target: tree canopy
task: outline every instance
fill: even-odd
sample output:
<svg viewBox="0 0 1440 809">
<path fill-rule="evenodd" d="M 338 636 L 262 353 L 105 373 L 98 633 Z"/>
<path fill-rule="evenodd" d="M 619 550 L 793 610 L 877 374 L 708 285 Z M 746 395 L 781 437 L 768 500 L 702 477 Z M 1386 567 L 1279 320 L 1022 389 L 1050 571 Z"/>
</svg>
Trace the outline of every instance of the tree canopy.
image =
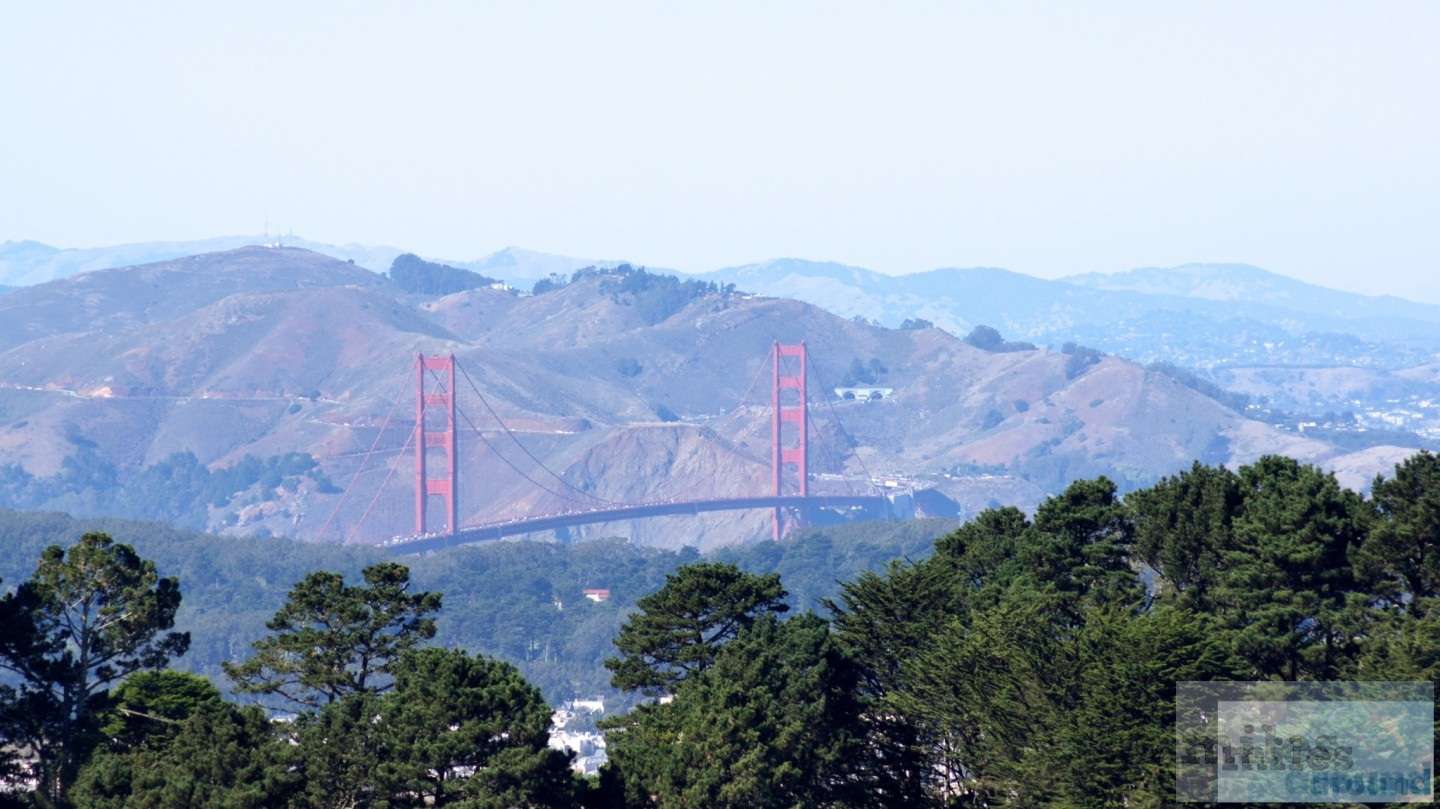
<svg viewBox="0 0 1440 809">
<path fill-rule="evenodd" d="M 549 659 L 554 653 L 532 623 L 579 616 L 592 638 L 582 655 L 596 666 L 611 632 L 618 655 L 605 662 L 617 686 L 654 698 L 603 721 L 610 763 L 584 785 L 569 774 L 570 755 L 549 747 L 550 707 L 514 665 L 465 650 L 430 647 L 440 595 L 412 591 L 408 568 L 390 562 L 365 568 L 359 586 L 323 569 L 297 583 L 250 660 L 233 668 L 250 691 L 288 698 L 294 720 L 274 723 L 257 706 L 239 708 L 194 674 L 163 670 L 186 645 L 172 627 L 180 589 L 128 546 L 91 532 L 70 548 L 47 548 L 32 576 L 0 601 L 0 730 L 10 775 L 37 779 L 33 804 L 68 807 L 733 806 L 1160 806 L 1173 801 L 1178 681 L 1421 681 L 1440 677 L 1434 518 L 1440 509 L 1440 460 L 1420 452 L 1375 481 L 1369 498 L 1344 488 L 1329 472 L 1287 458 L 1266 457 L 1233 470 L 1201 464 L 1123 497 L 1106 477 L 1076 481 L 1028 515 L 1013 507 L 990 508 L 933 541 L 933 549 L 874 569 L 833 564 L 829 541 L 766 544 L 752 555 L 731 548 L 724 557 L 788 570 L 829 614 L 791 614 L 781 576 L 691 554 L 662 581 L 656 568 L 604 583 L 643 592 L 632 613 L 558 596 L 583 585 L 551 576 L 570 550 L 515 543 L 502 547 L 506 583 L 534 597 L 520 605 L 471 603 L 520 660 Z M 843 579 L 829 598 L 812 580 L 820 575 Z M 615 557 L 621 545 L 594 544 L 594 553 Z"/>
<path fill-rule="evenodd" d="M 569 755 L 547 746 L 551 711 L 538 691 L 509 664 L 455 650 L 424 648 L 408 652 L 396 662 L 394 689 L 373 703 L 375 720 L 365 729 L 385 736 L 376 770 L 382 791 L 417 805 L 482 807 L 539 806 L 573 806 L 577 788 L 569 769 Z"/>
<path fill-rule="evenodd" d="M 424 295 L 441 296 L 478 288 L 487 287 L 500 282 L 495 279 L 467 270 L 424 260 L 412 253 L 404 253 L 393 259 L 389 274 L 390 278 L 405 291 Z"/>
<path fill-rule="evenodd" d="M 612 682 L 618 689 L 639 690 L 653 697 L 671 691 L 678 682 L 712 665 L 719 647 L 732 639 L 761 613 L 780 613 L 788 610 L 778 574 L 756 576 L 742 572 L 732 563 L 700 563 L 679 567 L 660 590 L 637 601 L 638 611 L 620 629 L 614 642 L 622 656 L 605 660 L 605 667 L 613 672 Z"/>
<path fill-rule="evenodd" d="M 0 735 L 33 751 L 36 758 L 31 774 L 39 784 L 34 797 L 43 805 L 62 805 L 80 767 L 97 738 L 99 717 L 111 684 L 134 672 L 163 667 L 188 649 L 189 635 L 171 630 L 181 597 L 176 578 L 160 578 L 153 563 L 140 558 L 129 545 L 116 543 L 106 534 L 88 533 L 68 549 L 52 545 L 45 550 L 31 579 L 0 599 L 0 614 L 7 629 L 0 651 L 0 666 L 18 676 L 19 685 L 0 688 Z"/>
<path fill-rule="evenodd" d="M 1012 342 L 1004 340 L 999 331 L 992 327 L 984 325 L 977 325 L 972 330 L 962 341 L 976 348 L 993 353 L 1009 353 L 1023 351 L 1035 350 L 1036 346 L 1031 343 L 1023 341 Z"/>
<path fill-rule="evenodd" d="M 673 703 L 644 706 L 614 723 L 612 789 L 623 794 L 626 805 L 746 807 L 837 806 L 855 807 L 896 805 L 895 796 L 876 789 L 875 769 L 869 766 L 853 665 L 836 649 L 825 621 L 809 613 L 783 622 L 773 612 L 762 615 L 716 651 L 712 665 L 677 684 Z"/>
<path fill-rule="evenodd" d="M 238 692 L 277 695 L 297 706 L 310 707 L 335 701 L 347 694 L 388 687 L 385 677 L 400 654 L 435 636 L 433 613 L 441 608 L 441 595 L 428 592 L 410 593 L 409 570 L 401 564 L 386 562 L 364 568 L 365 587 L 346 585 L 342 575 L 324 570 L 309 574 L 291 590 L 289 600 L 266 625 L 274 634 L 254 642 L 255 655 L 241 664 L 224 665 Z"/>
</svg>

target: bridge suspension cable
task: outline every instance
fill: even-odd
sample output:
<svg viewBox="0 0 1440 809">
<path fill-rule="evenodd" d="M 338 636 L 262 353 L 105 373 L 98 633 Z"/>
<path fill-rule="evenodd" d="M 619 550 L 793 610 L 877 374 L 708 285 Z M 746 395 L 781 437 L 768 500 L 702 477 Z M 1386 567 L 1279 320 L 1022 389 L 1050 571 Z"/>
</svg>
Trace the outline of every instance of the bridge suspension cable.
<svg viewBox="0 0 1440 809">
<path fill-rule="evenodd" d="M 550 469 L 524 446 L 499 416 L 480 391 L 465 369 L 456 362 L 456 367 L 460 369 L 462 375 L 490 414 L 515 445 L 541 469 L 566 487 L 580 494 L 605 504 L 616 505 L 609 501 L 578 488 Z M 558 498 L 564 502 L 575 502 L 573 499 L 537 481 L 513 463 L 489 441 L 467 413 L 457 407 L 458 411 L 475 434 L 502 461 L 525 480 L 540 489 Z"/>
<path fill-rule="evenodd" d="M 736 454 L 747 438 L 759 428 L 760 422 L 753 421 L 734 441 L 726 439 L 730 445 L 729 449 L 712 468 L 709 473 L 693 481 L 688 485 L 669 493 L 668 499 L 674 499 L 691 491 L 708 482 L 713 483 L 728 460 Z M 763 360 L 758 366 L 755 374 L 737 406 L 731 410 L 726 419 L 715 431 L 717 437 L 723 437 L 723 431 L 727 429 L 748 402 L 751 394 L 766 370 Z M 665 491 L 663 487 L 651 495 L 657 497 Z M 766 355 L 767 359 L 769 355 L 768 349 Z"/>
<path fill-rule="evenodd" d="M 840 432 L 848 441 L 851 437 L 845 429 L 843 424 L 835 407 L 833 399 L 827 395 L 824 399 L 832 421 L 838 428 Z M 873 477 L 858 452 L 852 452 L 872 490 L 876 488 Z M 822 391 L 830 390 L 820 377 L 818 366 L 811 362 L 810 366 L 814 373 Z M 830 449 L 830 443 L 823 433 L 817 430 L 817 435 L 825 448 Z M 848 492 L 855 493 L 848 477 L 844 477 L 845 482 Z M 831 451 L 831 456 L 838 460 L 840 453 Z"/>
<path fill-rule="evenodd" d="M 406 370 L 405 381 L 396 395 L 382 425 L 370 447 L 365 454 L 361 464 L 332 510 L 329 516 L 316 535 L 317 540 L 323 537 L 368 464 L 372 456 L 376 453 L 379 442 L 386 432 L 401 398 L 408 387 L 410 371 Z M 356 530 L 363 521 L 363 516 L 361 522 L 356 524 Z M 393 475 L 394 464 L 390 470 Z M 409 438 L 405 445 L 408 449 Z M 383 491 L 383 482 L 379 490 Z M 369 507 L 365 512 L 368 516 Z M 414 369 L 413 362 L 410 370 Z"/>
<path fill-rule="evenodd" d="M 400 464 L 397 459 L 396 463 L 391 464 L 386 476 L 360 518 L 346 537 L 347 542 L 353 539 L 356 533 L 365 522 L 375 506 L 389 481 Z M 406 441 L 401 450 L 401 456 L 409 449 L 411 442 L 414 438 L 416 431 L 412 430 L 408 432 Z"/>
<path fill-rule="evenodd" d="M 689 479 L 668 478 L 639 502 L 612 500 L 580 488 L 546 465 L 544 461 L 528 448 L 504 421 L 482 392 L 473 377 L 451 356 L 435 368 L 429 367 L 422 353 L 410 367 L 413 373 L 417 362 L 421 367 L 417 378 L 424 380 L 427 376 L 438 385 L 437 393 L 428 396 L 422 380 L 418 394 L 427 404 L 432 397 L 454 402 L 454 412 L 497 458 L 531 486 L 554 497 L 574 513 L 583 513 L 575 510 L 590 505 L 590 513 L 609 510 L 666 508 L 676 505 L 695 507 L 697 513 L 711 505 L 736 499 L 732 496 L 722 496 L 712 490 L 711 496 L 721 500 L 682 501 L 682 497 L 708 483 L 713 484 L 730 459 L 740 452 L 764 421 L 751 419 L 750 424 L 732 440 L 723 435 L 744 413 L 761 377 L 768 370 L 773 370 L 775 381 L 771 405 L 775 432 L 772 463 L 794 465 L 802 477 L 808 480 L 804 434 L 799 439 L 800 445 L 793 448 L 781 447 L 780 422 L 800 422 L 796 425 L 807 434 L 812 424 L 805 414 L 806 404 L 781 404 L 781 388 L 792 389 L 807 399 L 804 375 L 808 369 L 823 392 L 827 390 L 816 366 L 802 345 L 781 347 L 777 341 L 766 353 L 773 352 L 773 363 L 761 363 L 741 399 L 714 431 L 715 438 L 729 444 L 727 451 L 717 459 L 708 472 Z M 501 430 L 539 470 L 561 484 L 557 487 L 543 483 L 512 460 L 489 439 L 470 415 L 459 407 L 453 373 L 446 381 L 436 372 L 443 366 L 458 370 L 473 393 Z M 317 537 L 326 533 L 374 456 L 380 452 L 379 444 L 387 433 L 405 390 L 402 386 L 354 476 L 323 525 Z M 391 464 L 385 479 L 346 539 L 352 539 L 365 523 L 399 465 L 398 461 Z M 822 430 L 814 431 L 822 449 L 843 472 L 845 449 L 840 448 Z M 829 416 L 840 436 L 849 437 L 830 395 L 823 395 Z M 399 453 L 403 456 L 426 426 L 417 422 L 415 429 L 408 431 L 407 438 Z M 870 485 L 870 492 L 876 491 L 873 477 L 859 454 L 850 451 Z M 797 514 L 808 494 L 802 481 L 798 502 L 783 506 Z M 871 499 L 873 495 L 857 496 L 851 477 L 841 474 L 841 478 L 852 498 Z M 464 527 L 458 525 L 458 516 L 451 519 L 450 532 L 484 530 L 484 526 Z M 775 472 L 776 478 L 774 498 L 778 503 L 787 500 L 781 494 L 779 472 Z M 423 472 L 417 472 L 419 485 L 427 486 Z M 452 489 L 456 489 L 453 465 L 449 480 Z M 816 500 L 835 500 L 835 496 L 819 495 Z M 522 523 L 537 518 L 519 518 Z M 671 489 L 671 484 L 686 484 Z"/>
</svg>

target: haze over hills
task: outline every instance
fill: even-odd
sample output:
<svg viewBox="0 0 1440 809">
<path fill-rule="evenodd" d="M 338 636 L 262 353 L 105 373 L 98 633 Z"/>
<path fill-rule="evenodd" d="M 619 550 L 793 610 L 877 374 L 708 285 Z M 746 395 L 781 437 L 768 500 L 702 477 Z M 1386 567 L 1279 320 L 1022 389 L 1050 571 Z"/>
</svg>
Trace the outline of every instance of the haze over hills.
<svg viewBox="0 0 1440 809">
<path fill-rule="evenodd" d="M 768 294 L 796 297 L 845 316 L 897 326 L 907 319 L 920 319 L 960 335 L 981 324 L 996 327 L 1008 337 L 1053 346 L 1077 343 L 1144 363 L 1162 362 L 1187 368 L 1213 384 L 1245 394 L 1255 403 L 1301 414 L 1352 413 L 1359 427 L 1409 429 L 1432 440 L 1440 437 L 1440 395 L 1423 372 L 1409 369 L 1431 367 L 1440 353 L 1440 307 L 1383 296 L 1356 295 L 1318 287 L 1244 265 L 1193 265 L 1045 281 L 998 269 L 939 270 L 894 278 L 839 264 L 786 259 L 716 271 L 699 276 Z M 1342 373 L 1340 369 L 1366 368 L 1367 374 Z M 1316 373 L 1330 367 L 1337 373 Z"/>
<path fill-rule="evenodd" d="M 818 393 L 842 384 L 860 366 L 894 396 L 814 406 L 813 471 L 829 476 L 902 473 L 932 487 L 937 503 L 969 513 L 999 501 L 1031 506 L 1069 480 L 1105 473 L 1132 487 L 1200 461 L 1237 464 L 1279 452 L 1344 470 L 1347 485 L 1362 487 L 1411 449 L 1381 446 L 1352 451 L 1322 438 L 1282 431 L 1162 374 L 1119 358 L 1082 351 L 985 351 L 937 328 L 890 329 L 793 299 L 742 294 L 762 273 L 735 281 L 739 288 L 666 279 L 627 269 L 589 271 L 542 295 L 485 287 L 439 297 L 408 294 L 386 277 L 304 249 L 247 247 L 140 266 L 91 272 L 15 291 L 0 299 L 0 463 L 35 492 L 48 480 L 85 483 L 81 462 L 123 478 L 186 450 L 211 469 L 227 469 L 245 458 L 308 452 L 347 496 L 308 478 L 284 479 L 213 502 L 203 519 L 214 530 L 376 540 L 410 531 L 413 482 L 407 445 L 413 426 L 413 364 L 416 354 L 454 352 L 465 373 L 461 382 L 464 522 L 561 511 L 577 503 L 764 493 L 769 472 L 767 355 L 772 342 L 808 342 Z M 576 535 L 627 535 L 645 544 L 710 546 L 767 535 L 768 514 L 733 512 L 724 515 L 601 526 Z M 889 283 L 849 267 L 828 272 L 857 285 Z M 1016 280 L 994 270 L 973 276 Z M 1102 293 L 1062 284 L 1079 296 Z M 1030 279 L 1024 289 L 1054 284 Z"/>
<path fill-rule="evenodd" d="M 297 237 L 266 234 L 168 242 L 147 242 L 97 248 L 58 248 L 32 241 L 7 241 L 0 245 L 0 286 L 21 287 L 59 279 L 81 272 L 152 263 L 206 253 L 267 244 L 301 248 L 346 261 L 377 272 L 386 272 L 396 257 L 406 251 L 391 246 L 369 246 L 357 244 L 333 245 Z M 447 264 L 498 277 L 528 288 L 537 280 L 553 273 L 568 274 L 585 266 L 612 266 L 620 262 L 573 258 L 548 254 L 516 247 L 509 247 L 476 260 L 464 261 L 444 260 Z"/>
<path fill-rule="evenodd" d="M 924 319 L 959 336 L 984 323 L 1014 338 L 1055 345 L 1074 341 L 1143 362 L 1164 360 L 1195 368 L 1243 365 L 1359 365 L 1395 370 L 1432 361 L 1440 352 L 1440 306 L 1412 302 L 1390 296 L 1364 296 L 1314 286 L 1243 264 L 1201 264 L 1080 275 L 1049 281 L 995 268 L 943 269 L 895 277 L 837 263 L 788 258 L 691 274 L 703 280 L 730 283 L 755 293 L 800 299 L 845 317 L 862 317 L 893 327 L 908 319 Z M 272 241 L 280 237 L 237 236 L 186 242 L 160 242 L 85 249 L 60 249 L 32 242 L 6 242 L 0 246 L 0 285 L 23 286 L 89 270 L 141 264 Z M 535 281 L 590 266 L 614 267 L 622 262 L 568 257 L 509 247 L 476 260 L 431 259 L 503 280 L 527 290 Z M 290 236 L 282 242 L 385 272 L 401 249 L 386 246 L 328 245 Z"/>
<path fill-rule="evenodd" d="M 896 326 L 905 318 L 923 318 L 960 335 L 981 324 L 991 325 L 1016 338 L 1054 343 L 1074 339 L 1107 350 L 1128 346 L 1125 335 L 1159 313 L 1180 336 L 1216 324 L 1250 323 L 1274 335 L 1347 334 L 1365 341 L 1405 341 L 1432 352 L 1440 345 L 1433 326 L 1440 323 L 1440 307 L 1389 297 L 1371 297 L 1325 289 L 1244 265 L 1189 265 L 1180 268 L 1135 270 L 1111 275 L 1090 275 L 1047 281 L 995 268 L 944 269 L 891 277 L 854 267 L 789 258 L 703 273 L 696 277 L 735 283 L 761 293 L 797 297 L 845 316 L 859 316 Z M 1212 358 L 1227 358 L 1241 343 L 1224 341 Z M 1146 362 L 1155 357 L 1133 356 Z"/>
<path fill-rule="evenodd" d="M 1171 268 L 1142 268 L 1112 273 L 1092 273 L 1065 277 L 1060 280 L 1073 284 L 1114 291 L 1126 291 L 1220 301 L 1268 304 L 1288 309 L 1346 319 L 1361 317 L 1402 317 L 1428 323 L 1440 322 L 1440 307 L 1410 301 L 1390 295 L 1370 296 L 1344 292 L 1298 281 L 1245 264 L 1188 264 Z"/>
<path fill-rule="evenodd" d="M 167 242 L 146 242 L 94 248 L 58 248 L 32 241 L 7 241 L 0 245 L 0 284 L 8 286 L 27 286 L 59 279 L 82 272 L 145 264 L 212 252 L 271 243 L 280 243 L 312 250 L 379 271 L 387 270 L 393 258 L 404 251 L 389 247 L 370 247 L 354 244 L 340 246 L 317 243 L 291 236 L 253 235 Z"/>
<path fill-rule="evenodd" d="M 1075 324 L 1120 322 L 1150 311 L 1167 310 L 1220 319 L 1250 318 L 1295 329 L 1352 333 L 1364 338 L 1429 338 L 1434 324 L 1440 324 L 1440 305 L 1418 303 L 1391 296 L 1366 296 L 1315 286 L 1244 264 L 1200 264 L 1076 275 L 1048 281 L 996 268 L 941 269 L 896 276 L 833 262 L 785 258 L 703 272 L 649 268 L 653 271 L 734 283 L 752 292 L 804 300 L 844 316 L 862 315 L 892 326 L 907 318 L 923 317 L 959 334 L 982 322 L 1026 339 L 1043 338 Z M 383 273 L 403 250 L 391 246 L 329 245 L 298 237 L 265 235 L 64 249 L 29 241 L 0 243 L 0 286 L 27 286 L 85 271 L 136 265 L 265 243 L 304 248 Z M 428 258 L 497 278 L 526 289 L 536 280 L 590 266 L 614 267 L 623 261 L 567 257 L 512 246 L 478 259 Z"/>
</svg>

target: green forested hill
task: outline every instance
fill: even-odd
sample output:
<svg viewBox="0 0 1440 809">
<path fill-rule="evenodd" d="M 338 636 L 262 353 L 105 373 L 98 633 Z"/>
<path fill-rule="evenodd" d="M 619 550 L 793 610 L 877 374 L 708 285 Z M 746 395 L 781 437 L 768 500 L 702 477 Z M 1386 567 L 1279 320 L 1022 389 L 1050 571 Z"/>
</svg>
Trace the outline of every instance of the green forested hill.
<svg viewBox="0 0 1440 809">
<path fill-rule="evenodd" d="M 610 640 L 640 597 L 657 589 L 678 565 L 701 558 L 692 548 L 676 552 L 642 548 L 615 538 L 571 545 L 531 542 L 503 542 L 464 547 L 431 556 L 407 558 L 415 589 L 441 592 L 444 605 L 438 616 L 437 644 L 493 655 L 512 662 L 554 703 L 578 695 L 613 693 L 601 662 L 614 653 Z M 314 570 L 331 570 L 357 581 L 362 567 L 391 557 L 373 547 L 308 544 L 282 538 L 234 538 L 193 533 L 162 524 L 109 519 L 79 520 L 57 513 L 0 511 L 0 586 L 12 586 L 29 577 L 44 547 L 54 544 L 69 546 L 85 532 L 105 532 L 155 562 L 160 575 L 178 577 L 183 598 L 176 626 L 192 633 L 192 645 L 178 667 L 208 675 L 224 688 L 220 662 L 246 657 L 293 585 Z M 816 608 L 820 599 L 837 595 L 840 581 L 883 567 L 891 558 L 928 556 L 936 539 L 955 524 L 937 520 L 900 523 L 871 523 L 812 530 L 792 541 L 727 548 L 720 558 L 753 573 L 781 572 L 796 609 Z M 597 604 L 582 597 L 585 588 L 608 589 L 612 598 Z"/>
</svg>

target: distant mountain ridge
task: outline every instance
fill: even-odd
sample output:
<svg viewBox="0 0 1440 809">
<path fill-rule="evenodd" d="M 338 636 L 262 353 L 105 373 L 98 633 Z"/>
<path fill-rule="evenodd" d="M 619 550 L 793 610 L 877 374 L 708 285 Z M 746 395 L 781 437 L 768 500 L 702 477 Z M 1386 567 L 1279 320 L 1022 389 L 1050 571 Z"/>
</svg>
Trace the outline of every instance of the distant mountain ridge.
<svg viewBox="0 0 1440 809">
<path fill-rule="evenodd" d="M 1377 405 L 1393 411 L 1397 400 L 1414 404 L 1432 400 L 1425 385 L 1399 373 L 1440 359 L 1440 307 L 1387 296 L 1365 296 L 1318 287 L 1244 264 L 1196 264 L 1044 280 L 997 268 L 941 269 L 895 277 L 840 263 L 784 258 L 684 276 L 734 286 L 742 291 L 804 301 L 840 316 L 896 328 L 906 322 L 931 323 L 959 337 L 979 325 L 995 327 L 1007 338 L 1056 347 L 1076 343 L 1143 363 L 1166 362 L 1193 369 L 1221 387 L 1238 386 L 1283 408 L 1314 413 L 1351 411 Z M 62 250 L 33 242 L 8 242 L 0 247 L 0 284 L 22 282 L 120 263 L 127 258 L 136 263 L 262 238 L 229 237 L 210 241 L 142 244 L 91 250 Z M 622 262 L 559 256 L 511 246 L 471 262 L 434 257 L 430 260 L 502 279 L 524 292 L 541 279 L 567 279 L 583 266 L 614 267 Z M 1276 379 L 1269 389 L 1245 368 L 1364 368 L 1378 373 L 1362 392 L 1308 375 L 1300 381 Z M 395 247 L 331 246 L 294 238 L 294 244 L 382 273 L 401 251 Z M 1440 437 L 1440 420 L 1430 430 Z"/>
<path fill-rule="evenodd" d="M 1440 305 L 1418 303 L 1391 296 L 1367 296 L 1327 289 L 1244 264 L 1189 264 L 1171 268 L 1143 268 L 1111 273 L 1089 273 L 1049 281 L 997 268 L 946 268 L 895 276 L 834 262 L 784 258 L 704 272 L 677 272 L 686 276 L 729 283 L 747 291 L 803 300 L 846 317 L 862 316 L 892 326 L 906 319 L 922 318 L 960 334 L 981 323 L 1033 341 L 1133 320 L 1155 311 L 1180 312 L 1204 319 L 1245 318 L 1284 325 L 1290 331 L 1353 333 L 1363 338 L 1402 339 L 1428 335 L 1440 321 Z M 330 245 L 295 237 L 233 236 L 191 241 L 151 242 L 98 248 L 62 249 L 27 240 L 0 244 L 0 286 L 26 286 L 92 270 L 136 265 L 267 243 L 303 248 L 383 273 L 403 250 L 391 246 Z M 551 274 L 568 275 L 586 266 L 613 267 L 625 262 L 560 256 L 516 247 L 509 247 L 472 261 L 422 255 L 425 259 L 501 278 L 524 289 Z"/>
<path fill-rule="evenodd" d="M 307 249 L 377 271 L 387 270 L 393 258 L 404 251 L 388 247 L 368 247 L 356 244 L 340 246 L 316 243 L 305 239 L 266 235 L 214 237 L 210 239 L 139 243 L 91 248 L 58 248 L 32 241 L 7 241 L 0 245 L 0 284 L 21 287 L 47 282 L 89 271 L 133 266 L 246 247 L 279 244 Z"/>
<path fill-rule="evenodd" d="M 1124 291 L 1207 300 L 1269 305 L 1280 308 L 1348 319 L 1401 317 L 1427 323 L 1440 323 L 1440 306 L 1415 302 L 1391 295 L 1370 296 L 1340 291 L 1292 279 L 1254 266 L 1242 264 L 1187 264 L 1171 268 L 1139 268 L 1123 272 L 1082 274 L 1060 278 L 1063 282 L 1111 291 Z"/>
<path fill-rule="evenodd" d="M 1204 314 L 1315 315 L 1352 321 L 1395 319 L 1428 325 L 1440 323 L 1440 305 L 1418 303 L 1391 296 L 1366 296 L 1319 287 L 1247 265 L 1192 264 L 1174 268 L 1147 268 L 1109 274 L 1085 274 L 1049 281 L 997 268 L 946 268 L 893 277 L 853 266 L 788 258 L 700 273 L 696 277 L 737 282 L 761 293 L 811 289 L 857 290 L 872 297 L 849 303 L 854 310 L 867 306 L 873 311 L 893 317 L 902 313 L 886 311 L 884 305 L 911 304 L 938 296 L 978 295 L 981 304 L 997 304 L 1010 320 L 1023 323 L 1027 316 L 1006 312 L 1027 305 L 1041 309 L 1065 302 L 1077 308 L 1102 307 L 1087 317 L 1101 317 L 1104 308 L 1119 306 L 1126 312 L 1141 308 L 1191 308 Z M 1322 325 L 1320 319 L 1302 318 L 1307 324 Z M 1024 336 L 1043 336 L 1036 326 Z M 952 318 L 960 325 L 969 319 Z"/>
<path fill-rule="evenodd" d="M 1073 341 L 1142 361 L 1168 360 L 1200 368 L 1220 364 L 1367 364 L 1396 369 L 1418 364 L 1440 351 L 1440 306 L 1329 290 L 1242 265 L 1198 265 L 1048 281 L 996 268 L 944 269 L 893 277 L 829 262 L 783 259 L 701 273 L 697 278 L 734 283 L 754 292 L 800 299 L 847 317 L 858 317 L 892 326 L 918 317 L 960 335 L 981 324 L 996 327 L 1007 336 L 1055 346 Z"/>
<path fill-rule="evenodd" d="M 487 286 L 440 297 L 404 292 L 386 276 L 299 248 L 248 247 L 132 267 L 94 271 L 18 290 L 0 299 L 0 488 L 58 508 L 81 509 L 87 500 L 63 487 L 91 487 L 188 451 L 205 467 L 226 468 L 243 460 L 309 452 L 329 481 L 393 481 L 364 536 L 374 540 L 410 530 L 413 474 L 390 474 L 408 462 L 414 381 L 406 376 L 417 354 L 454 353 L 487 404 L 467 416 L 487 432 L 466 435 L 465 521 L 562 512 L 579 491 L 582 503 L 624 503 L 647 497 L 722 496 L 763 491 L 770 474 L 766 384 L 750 399 L 774 341 L 810 345 L 817 397 L 862 364 L 893 394 L 880 401 L 831 401 L 816 422 L 814 469 L 838 486 L 867 469 L 922 478 L 941 502 L 970 513 L 993 501 L 1030 506 L 1068 480 L 1107 473 L 1124 486 L 1142 485 L 1191 463 L 1244 463 L 1271 452 L 1344 469 L 1358 487 L 1411 449 L 1369 444 L 1357 453 L 1319 437 L 1282 431 L 1176 380 L 1125 360 L 1076 350 L 990 353 L 938 328 L 882 328 L 791 298 L 751 295 L 725 285 L 676 281 L 625 269 L 593 271 L 538 295 Z M 212 530 L 346 537 L 369 508 L 374 489 L 345 502 L 318 487 L 319 476 L 249 494 L 207 513 Z M 766 534 L 765 514 L 736 513 L 688 521 L 680 532 L 666 522 L 587 529 L 587 535 L 623 533 L 650 544 L 711 546 Z M 926 273 L 920 283 L 991 282 L 1008 289 L 1058 289 L 1076 297 L 1112 294 L 990 270 Z M 838 284 L 889 284 L 888 279 L 831 264 L 811 277 Z M 502 414 L 507 430 L 497 430 L 490 413 Z"/>
<path fill-rule="evenodd" d="M 170 242 L 147 242 L 97 248 L 59 248 L 33 241 L 7 241 L 0 245 L 0 286 L 22 287 L 59 279 L 82 272 L 133 266 L 246 247 L 272 245 L 302 248 L 381 273 L 389 269 L 396 256 L 409 251 L 389 246 L 368 246 L 357 244 L 333 245 L 291 236 L 253 235 Z M 588 266 L 615 266 L 620 261 L 602 261 L 553 255 L 516 247 L 508 247 L 476 260 L 462 261 L 422 256 L 427 259 L 489 275 L 497 275 L 513 283 L 526 286 L 553 273 L 568 275 L 577 269 Z"/>
</svg>

